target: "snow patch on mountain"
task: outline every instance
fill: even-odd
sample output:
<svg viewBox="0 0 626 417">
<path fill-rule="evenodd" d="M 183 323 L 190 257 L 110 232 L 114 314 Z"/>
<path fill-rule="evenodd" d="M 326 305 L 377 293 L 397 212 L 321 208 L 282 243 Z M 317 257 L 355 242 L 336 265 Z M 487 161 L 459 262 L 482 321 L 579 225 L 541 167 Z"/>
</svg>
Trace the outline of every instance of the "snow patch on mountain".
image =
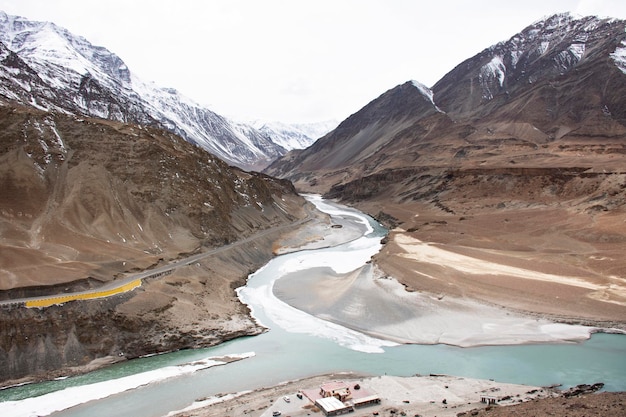
<svg viewBox="0 0 626 417">
<path fill-rule="evenodd" d="M 560 13 L 547 17 L 545 17 L 534 23 L 534 25 L 541 25 L 543 30 L 548 32 L 559 31 L 564 29 L 569 30 L 572 24 L 584 18 L 582 15 L 575 14 L 570 12 L 566 12 L 564 13 Z"/>
<path fill-rule="evenodd" d="M 613 53 L 609 54 L 619 69 L 626 75 L 626 40 L 623 40 Z"/>
<path fill-rule="evenodd" d="M 423 84 L 418 81 L 414 80 L 411 80 L 411 82 L 420 92 L 420 93 L 430 101 L 438 112 L 443 113 L 443 112 L 435 103 L 434 98 L 434 94 L 432 90 Z"/>
<path fill-rule="evenodd" d="M 578 62 L 583 58 L 583 57 L 585 50 L 585 43 L 576 43 L 569 46 L 568 50 L 575 58 L 577 63 Z"/>
<path fill-rule="evenodd" d="M 520 59 L 520 58 L 524 53 L 524 51 L 522 50 L 514 50 L 509 52 L 509 56 L 511 61 L 511 65 L 515 68 Z"/>
<path fill-rule="evenodd" d="M 494 81 L 497 81 L 498 87 L 503 88 L 506 75 L 506 67 L 501 56 L 496 55 L 486 64 L 481 67 L 478 78 L 483 92 L 482 97 L 487 100 L 491 100 L 494 96 Z"/>
<path fill-rule="evenodd" d="M 481 68 L 481 75 L 485 78 L 490 78 L 497 79 L 500 86 L 503 86 L 506 73 L 506 67 L 501 56 L 494 56 L 490 62 Z"/>
<path fill-rule="evenodd" d="M 542 55 L 548 50 L 550 43 L 549 41 L 542 41 L 536 50 L 538 54 L 538 55 Z"/>
<path fill-rule="evenodd" d="M 585 44 L 583 43 L 571 44 L 566 50 L 560 52 L 554 59 L 558 67 L 560 68 L 562 73 L 564 73 L 568 71 L 576 65 L 582 58 L 584 54 L 585 50 Z"/>
<path fill-rule="evenodd" d="M 432 90 L 431 90 L 423 84 L 415 80 L 411 80 L 412 84 L 420 91 L 422 95 L 429 99 L 430 102 L 434 104 L 434 100 L 433 98 L 434 96 Z"/>
<path fill-rule="evenodd" d="M 534 23 L 509 39 L 486 49 L 479 56 L 481 64 L 476 75 L 482 100 L 491 100 L 498 95 L 507 92 L 518 80 L 525 80 L 529 83 L 533 83 L 544 77 L 563 75 L 571 71 L 583 62 L 588 54 L 596 52 L 591 45 L 597 44 L 597 31 L 614 24 L 618 19 L 602 19 L 592 16 L 584 17 L 566 13 L 548 17 Z M 620 69 L 626 68 L 623 62 L 623 45 L 620 45 L 612 56 Z M 536 66 L 539 61 L 543 62 L 540 69 L 531 73 L 527 70 Z"/>
</svg>

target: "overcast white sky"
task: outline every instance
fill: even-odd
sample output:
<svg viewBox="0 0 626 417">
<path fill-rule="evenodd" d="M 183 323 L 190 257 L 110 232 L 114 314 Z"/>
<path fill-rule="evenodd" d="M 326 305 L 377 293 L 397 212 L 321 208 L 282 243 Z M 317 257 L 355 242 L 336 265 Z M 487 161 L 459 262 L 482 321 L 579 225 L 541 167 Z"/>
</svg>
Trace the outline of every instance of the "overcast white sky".
<svg viewBox="0 0 626 417">
<path fill-rule="evenodd" d="M 220 114 L 238 119 L 259 119 L 289 122 L 311 122 L 332 119 L 341 121 L 387 90 L 408 80 L 414 79 L 431 86 L 463 60 L 500 41 L 506 40 L 540 18 L 559 12 L 570 11 L 577 14 L 607 16 L 626 19 L 626 0 L 522 0 L 518 1 L 386 0 L 77 0 L 0 0 L 0 10 L 34 20 L 51 21 L 115 53 L 123 59 L 132 71 L 145 81 L 153 81 L 164 87 L 172 87 Z"/>
</svg>

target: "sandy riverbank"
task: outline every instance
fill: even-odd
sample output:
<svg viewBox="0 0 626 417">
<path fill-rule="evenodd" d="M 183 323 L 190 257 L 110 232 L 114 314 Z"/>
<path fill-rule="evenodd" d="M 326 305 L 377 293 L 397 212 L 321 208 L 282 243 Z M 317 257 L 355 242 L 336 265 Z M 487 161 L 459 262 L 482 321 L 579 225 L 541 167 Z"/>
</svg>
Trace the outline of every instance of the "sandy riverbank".
<svg viewBox="0 0 626 417">
<path fill-rule="evenodd" d="M 506 309 L 507 293 L 503 295 L 504 303 L 499 304 L 477 297 L 466 296 L 458 281 L 451 281 L 447 289 L 444 281 L 451 272 L 472 276 L 522 280 L 531 284 L 573 291 L 580 289 L 591 291 L 602 290 L 600 284 L 585 280 L 579 276 L 562 275 L 534 270 L 500 259 L 490 260 L 449 250 L 444 246 L 422 242 L 401 230 L 393 230 L 383 250 L 385 255 L 376 255 L 376 261 L 348 273 L 337 273 L 333 268 L 324 267 L 288 273 L 274 283 L 274 293 L 278 298 L 296 308 L 315 316 L 376 337 L 401 343 L 437 344 L 441 343 L 465 347 L 473 346 L 576 341 L 587 339 L 593 331 L 602 331 L 602 327 L 556 323 L 553 317 L 542 317 L 532 314 L 534 300 L 529 299 L 525 308 Z M 352 230 L 334 229 L 333 242 L 352 237 Z M 445 269 L 448 275 L 431 275 L 433 266 Z M 421 288 L 417 290 L 406 284 L 420 279 Z M 380 265 L 390 268 L 396 274 L 390 275 Z M 324 238 L 318 238 L 316 244 L 324 243 Z M 612 291 L 620 290 L 613 286 Z"/>
<path fill-rule="evenodd" d="M 595 331 L 623 331 L 626 318 L 626 280 L 614 276 L 604 279 L 574 266 L 556 265 L 550 252 L 539 262 L 540 248 L 532 252 L 519 249 L 535 243 L 545 245 L 545 238 L 535 241 L 521 232 L 517 247 L 502 247 L 498 250 L 475 243 L 489 238 L 473 236 L 473 242 L 463 245 L 450 240 L 450 230 L 441 231 L 442 227 L 426 213 L 422 222 L 439 225 L 428 229 L 420 235 L 433 238 L 429 243 L 416 238 L 419 233 L 398 228 L 390 231 L 387 242 L 371 264 L 347 273 L 338 273 L 329 267 L 289 273 L 274 283 L 274 295 L 298 309 L 318 317 L 373 336 L 401 343 L 437 344 L 442 343 L 466 347 L 470 346 L 560 342 L 585 340 Z M 292 241 L 307 241 L 306 248 L 323 246 L 327 239 L 333 243 L 353 239 L 355 230 L 319 225 L 313 232 L 315 239 L 289 237 Z M 577 296 L 590 310 L 583 318 L 572 315 Z M 310 234 L 311 230 L 302 230 L 298 233 Z M 472 220 L 464 220 L 465 228 Z"/>
<path fill-rule="evenodd" d="M 310 213 L 311 221 L 307 222 L 304 226 L 284 234 L 274 244 L 273 251 L 276 255 L 280 255 L 297 251 L 325 248 L 336 246 L 356 239 L 362 236 L 367 229 L 366 224 L 359 222 L 354 222 L 355 217 L 351 216 L 350 212 L 354 210 L 344 206 L 341 210 L 335 208 L 332 204 L 322 201 L 321 197 L 316 195 L 307 195 L 307 198 L 311 200 L 324 209 L 324 212 L 316 210 Z"/>
<path fill-rule="evenodd" d="M 330 374 L 289 382 L 276 386 L 239 394 L 206 399 L 191 406 L 186 410 L 169 415 L 179 417 L 233 417 L 237 416 L 268 417 L 275 411 L 280 411 L 283 416 L 298 417 L 298 416 L 323 415 L 306 397 L 299 399 L 296 394 L 302 390 L 318 389 L 322 384 L 332 381 L 343 381 L 352 386 L 357 384 L 362 388 L 380 397 L 381 404 L 357 409 L 354 415 L 359 416 L 378 414 L 382 416 L 397 415 L 409 415 L 452 417 L 462 412 L 480 408 L 486 408 L 487 404 L 481 403 L 481 396 L 488 396 L 498 400 L 499 405 L 509 405 L 540 398 L 546 398 L 558 395 L 554 390 L 530 386 L 502 383 L 486 380 L 471 379 L 449 376 L 425 376 L 403 377 L 386 376 L 366 377 L 350 374 Z M 289 396 L 290 402 L 284 401 L 283 396 Z"/>
<path fill-rule="evenodd" d="M 558 207 L 525 207 L 498 212 L 476 209 L 466 209 L 464 215 L 454 215 L 425 204 L 366 204 L 361 209 L 374 213 L 383 211 L 395 219 L 399 226 L 389 232 L 388 241 L 374 260 L 386 276 L 396 279 L 410 291 L 442 297 L 454 297 L 502 307 L 511 312 L 519 312 L 560 322 L 585 324 L 598 327 L 626 329 L 626 259 L 623 255 L 626 224 L 624 214 L 617 213 L 594 217 Z"/>
<path fill-rule="evenodd" d="M 560 324 L 514 312 L 498 307 L 459 297 L 419 292 L 409 292 L 396 280 L 383 276 L 375 266 L 369 265 L 348 274 L 337 274 L 330 270 L 320 270 L 288 275 L 275 283 L 274 292 L 278 298 L 299 309 L 318 317 L 376 337 L 400 343 L 437 344 L 441 343 L 465 347 L 485 345 L 500 345 L 547 342 L 577 341 L 587 339 L 596 328 L 584 326 Z"/>
</svg>

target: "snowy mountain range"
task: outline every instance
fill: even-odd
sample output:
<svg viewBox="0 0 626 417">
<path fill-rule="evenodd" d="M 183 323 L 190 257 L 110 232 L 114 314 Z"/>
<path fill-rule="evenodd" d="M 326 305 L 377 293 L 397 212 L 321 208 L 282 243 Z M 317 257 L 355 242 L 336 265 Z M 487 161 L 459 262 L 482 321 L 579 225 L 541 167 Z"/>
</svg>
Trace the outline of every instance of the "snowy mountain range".
<svg viewBox="0 0 626 417">
<path fill-rule="evenodd" d="M 236 123 L 211 111 L 171 88 L 163 88 L 137 78 L 119 57 L 105 48 L 93 45 L 83 37 L 77 36 L 53 23 L 31 21 L 25 18 L 8 15 L 0 10 L 0 96 L 24 105 L 78 115 L 162 127 L 207 150 L 230 164 L 249 170 L 258 170 L 291 149 L 307 146 L 317 137 L 307 136 L 300 126 L 290 130 L 288 125 L 281 126 L 280 135 L 271 130 L 262 131 L 248 124 Z"/>
<path fill-rule="evenodd" d="M 259 120 L 248 123 L 271 139 L 275 143 L 288 150 L 306 148 L 313 144 L 316 140 L 337 127 L 338 122 L 333 120 L 315 123 L 301 124 L 289 124 L 278 122 L 268 122 Z"/>
</svg>

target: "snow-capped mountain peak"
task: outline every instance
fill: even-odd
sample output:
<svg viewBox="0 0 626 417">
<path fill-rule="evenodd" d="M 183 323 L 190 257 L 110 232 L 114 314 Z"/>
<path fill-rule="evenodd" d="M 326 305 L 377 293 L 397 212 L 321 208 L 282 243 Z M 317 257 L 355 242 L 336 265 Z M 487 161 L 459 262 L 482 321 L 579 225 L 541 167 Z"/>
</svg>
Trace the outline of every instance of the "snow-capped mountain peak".
<svg viewBox="0 0 626 417">
<path fill-rule="evenodd" d="M 412 84 L 426 97 L 434 104 L 433 94 L 432 90 L 423 84 L 415 80 L 411 80 Z"/>
<path fill-rule="evenodd" d="M 22 64 L 5 69 L 0 75 L 0 96 L 42 109 L 52 110 L 141 124 L 160 126 L 180 135 L 188 141 L 202 147 L 231 164 L 247 169 L 261 169 L 274 159 L 285 153 L 286 149 L 253 127 L 237 124 L 200 105 L 171 88 L 162 88 L 153 83 L 145 82 L 132 73 L 121 58 L 103 47 L 95 46 L 82 37 L 75 35 L 51 22 L 37 22 L 0 12 L 0 42 L 20 59 Z"/>
<path fill-rule="evenodd" d="M 30 65 L 35 68 L 43 66 L 42 64 L 55 66 L 62 69 L 68 69 L 77 74 L 82 75 L 91 74 L 105 80 L 114 80 L 129 87 L 130 79 L 130 72 L 122 60 L 105 48 L 91 45 L 85 38 L 73 35 L 68 31 L 50 22 L 33 22 L 21 17 L 10 16 L 2 12 L 0 16 L 0 25 L 3 29 L 0 33 L 0 40 L 11 50 L 16 53 Z M 53 83 L 59 83 L 58 77 L 47 77 L 46 81 Z M 50 74 L 42 68 L 41 73 L 45 76 Z"/>
<path fill-rule="evenodd" d="M 303 149 L 308 147 L 321 137 L 332 130 L 339 125 L 337 121 L 331 120 L 323 122 L 313 123 L 290 124 L 279 122 L 270 122 L 257 120 L 249 123 L 254 127 L 271 139 L 275 143 L 281 146 L 288 151 L 295 149 Z"/>
</svg>

